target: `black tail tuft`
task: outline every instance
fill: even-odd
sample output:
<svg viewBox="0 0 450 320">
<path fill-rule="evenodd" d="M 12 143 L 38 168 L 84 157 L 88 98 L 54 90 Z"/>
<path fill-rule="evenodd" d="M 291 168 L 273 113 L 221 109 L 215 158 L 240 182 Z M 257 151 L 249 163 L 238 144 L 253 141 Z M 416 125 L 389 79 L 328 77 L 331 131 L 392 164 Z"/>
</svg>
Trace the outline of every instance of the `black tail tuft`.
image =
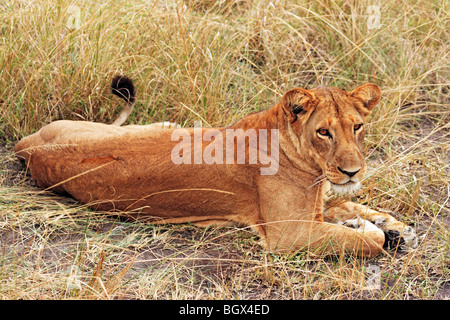
<svg viewBox="0 0 450 320">
<path fill-rule="evenodd" d="M 126 101 L 127 103 L 132 104 L 135 102 L 136 91 L 132 81 L 131 79 L 125 76 L 120 75 L 116 75 L 113 79 L 111 83 L 111 89 L 113 94 L 120 97 Z"/>
</svg>

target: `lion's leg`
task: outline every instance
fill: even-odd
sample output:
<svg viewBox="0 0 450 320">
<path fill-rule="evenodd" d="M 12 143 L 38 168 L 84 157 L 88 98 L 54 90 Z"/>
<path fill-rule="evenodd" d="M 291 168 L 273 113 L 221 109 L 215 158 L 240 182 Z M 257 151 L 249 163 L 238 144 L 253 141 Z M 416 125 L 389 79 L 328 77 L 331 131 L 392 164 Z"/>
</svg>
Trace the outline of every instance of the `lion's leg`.
<svg viewBox="0 0 450 320">
<path fill-rule="evenodd" d="M 391 215 L 373 210 L 363 205 L 358 204 L 347 201 L 346 202 L 342 202 L 332 206 L 325 210 L 324 215 L 324 219 L 329 222 L 336 223 L 344 223 L 349 220 L 357 219 L 358 217 L 369 221 L 382 230 L 383 230 L 386 235 L 386 241 L 385 246 L 392 247 L 397 247 L 397 245 L 416 248 L 417 244 L 417 237 L 413 228 L 397 220 Z"/>
<path fill-rule="evenodd" d="M 279 180 L 278 185 L 273 183 L 273 181 L 261 180 L 259 187 L 259 195 L 261 213 L 259 226 L 263 244 L 268 250 L 278 252 L 293 252 L 304 249 L 310 252 L 323 253 L 327 254 L 332 253 L 343 254 L 348 252 L 364 256 L 374 256 L 383 250 L 385 238 L 384 232 L 372 223 L 361 219 L 352 224 L 349 221 L 347 225 L 326 222 L 322 220 L 323 213 L 322 208 L 321 189 L 312 190 L 296 185 L 292 185 L 290 181 Z"/>
<path fill-rule="evenodd" d="M 382 250 L 385 239 L 384 232 L 368 221 L 360 219 L 357 223 L 347 225 L 340 225 L 324 222 L 312 222 L 282 221 L 272 222 L 266 225 L 265 231 L 266 235 L 265 240 L 265 245 L 268 250 L 275 252 L 294 252 L 300 250 L 308 250 L 309 252 L 321 254 L 340 254 L 349 253 L 356 254 L 360 256 L 375 256 Z"/>
</svg>

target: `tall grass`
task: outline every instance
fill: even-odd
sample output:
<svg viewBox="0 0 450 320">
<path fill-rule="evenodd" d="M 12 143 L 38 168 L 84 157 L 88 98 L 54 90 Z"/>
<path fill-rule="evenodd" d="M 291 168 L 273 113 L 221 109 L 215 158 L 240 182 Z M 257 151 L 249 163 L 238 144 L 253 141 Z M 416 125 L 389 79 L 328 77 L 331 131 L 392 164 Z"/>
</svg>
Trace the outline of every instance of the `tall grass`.
<svg viewBox="0 0 450 320">
<path fill-rule="evenodd" d="M 134 1 L 5 0 L 0 5 L 0 142 L 7 147 L 0 150 L 0 298 L 306 298 L 374 298 L 395 299 L 416 298 L 429 299 L 448 295 L 449 263 L 448 215 L 449 181 L 448 159 L 449 109 L 449 8 L 446 1 L 338 1 L 238 0 Z M 371 168 L 363 190 L 353 199 L 375 208 L 395 211 L 397 218 L 416 226 L 421 236 L 420 248 L 407 253 L 396 253 L 371 259 L 313 257 L 301 253 L 292 257 L 269 255 L 257 246 L 256 236 L 244 230 L 228 229 L 200 229 L 190 226 L 155 226 L 124 222 L 89 210 L 69 200 L 34 190 L 19 168 L 9 148 L 14 142 L 56 119 L 73 119 L 111 123 L 123 106 L 110 94 L 109 82 L 117 72 L 134 78 L 138 92 L 137 103 L 128 123 L 139 124 L 171 120 L 190 127 L 196 119 L 203 121 L 205 126 L 229 125 L 246 114 L 272 106 L 289 89 L 297 86 L 308 88 L 324 85 L 350 90 L 366 82 L 374 82 L 382 88 L 383 99 L 370 116 L 366 144 L 367 157 Z M 367 267 L 377 265 L 382 271 L 381 290 L 366 290 Z M 379 28 L 369 28 L 370 5 L 379 5 L 380 23 Z M 77 266 L 79 284 L 69 287 L 67 269 L 71 266 Z"/>
<path fill-rule="evenodd" d="M 69 118 L 109 122 L 121 106 L 110 96 L 108 86 L 113 73 L 126 73 L 136 80 L 139 91 L 139 103 L 132 121 L 142 123 L 166 119 L 189 123 L 199 118 L 211 125 L 227 124 L 250 111 L 271 106 L 289 88 L 300 86 L 334 85 L 349 90 L 364 82 L 371 81 L 383 86 L 385 99 L 373 118 L 383 123 L 376 128 L 388 130 L 398 116 L 399 106 L 426 97 L 439 105 L 444 103 L 447 87 L 448 33 L 445 1 L 433 3 L 426 1 L 383 4 L 380 8 L 381 28 L 369 30 L 367 9 L 371 1 L 359 1 L 354 4 L 330 1 L 305 3 L 284 1 L 193 1 L 181 2 L 136 1 L 130 2 L 42 1 L 7 1 L 2 4 L 1 55 L 2 130 L 13 138 L 29 134 L 51 120 Z"/>
</svg>

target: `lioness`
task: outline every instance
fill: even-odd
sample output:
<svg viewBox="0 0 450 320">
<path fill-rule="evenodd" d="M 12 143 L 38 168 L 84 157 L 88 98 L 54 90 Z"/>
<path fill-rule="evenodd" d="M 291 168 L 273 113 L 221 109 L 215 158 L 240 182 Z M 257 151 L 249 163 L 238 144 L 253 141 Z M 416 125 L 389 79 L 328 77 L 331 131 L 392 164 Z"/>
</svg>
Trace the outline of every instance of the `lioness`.
<svg viewBox="0 0 450 320">
<path fill-rule="evenodd" d="M 415 247 L 417 243 L 415 231 L 387 214 L 374 211 L 364 206 L 350 202 L 342 202 L 331 205 L 327 202 L 327 194 L 330 189 L 339 193 L 356 191 L 367 168 L 362 150 L 366 117 L 380 100 L 381 92 L 377 85 L 369 83 L 348 92 L 333 87 L 321 87 L 309 90 L 296 88 L 285 93 L 280 102 L 271 108 L 249 115 L 229 127 L 219 128 L 206 141 L 229 138 L 231 131 L 235 134 L 229 141 L 237 141 L 251 129 L 262 140 L 261 132 L 277 132 L 276 138 L 268 137 L 271 141 L 264 151 L 276 154 L 277 170 L 271 174 L 261 174 L 262 161 L 250 161 L 251 152 L 250 139 L 246 136 L 233 146 L 233 159 L 237 159 L 240 148 L 244 148 L 245 159 L 234 163 L 212 162 L 174 163 L 173 150 L 181 143 L 179 137 L 173 140 L 176 130 L 184 130 L 193 141 L 198 133 L 206 135 L 207 129 L 163 129 L 152 126 L 119 126 L 131 111 L 135 98 L 135 89 L 130 78 L 116 76 L 112 83 L 113 93 L 128 101 L 128 105 L 114 125 L 77 121 L 55 121 L 17 143 L 14 149 L 17 155 L 24 160 L 38 186 L 58 192 L 66 193 L 98 210 L 108 211 L 157 223 L 182 223 L 191 222 L 202 226 L 233 223 L 249 226 L 260 234 L 263 246 L 274 252 L 294 252 L 303 248 L 319 253 L 352 253 L 362 256 L 373 256 L 379 253 L 386 244 Z M 230 152 L 228 143 L 215 146 L 214 157 Z M 180 153 L 179 157 L 196 156 L 195 147 L 188 146 Z M 199 152 L 206 152 L 211 146 L 202 144 Z"/>
</svg>

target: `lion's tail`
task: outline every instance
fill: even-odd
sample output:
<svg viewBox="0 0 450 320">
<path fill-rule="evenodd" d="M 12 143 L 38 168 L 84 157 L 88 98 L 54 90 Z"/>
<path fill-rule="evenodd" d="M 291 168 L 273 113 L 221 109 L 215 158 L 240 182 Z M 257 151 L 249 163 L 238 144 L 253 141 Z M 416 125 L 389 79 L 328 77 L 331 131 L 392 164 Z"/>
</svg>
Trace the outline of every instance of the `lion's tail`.
<svg viewBox="0 0 450 320">
<path fill-rule="evenodd" d="M 131 79 L 125 76 L 121 75 L 116 75 L 112 80 L 111 85 L 111 89 L 113 94 L 125 100 L 127 104 L 123 109 L 118 117 L 112 124 L 113 125 L 119 126 L 123 124 L 131 113 L 135 104 L 136 90 Z"/>
</svg>

